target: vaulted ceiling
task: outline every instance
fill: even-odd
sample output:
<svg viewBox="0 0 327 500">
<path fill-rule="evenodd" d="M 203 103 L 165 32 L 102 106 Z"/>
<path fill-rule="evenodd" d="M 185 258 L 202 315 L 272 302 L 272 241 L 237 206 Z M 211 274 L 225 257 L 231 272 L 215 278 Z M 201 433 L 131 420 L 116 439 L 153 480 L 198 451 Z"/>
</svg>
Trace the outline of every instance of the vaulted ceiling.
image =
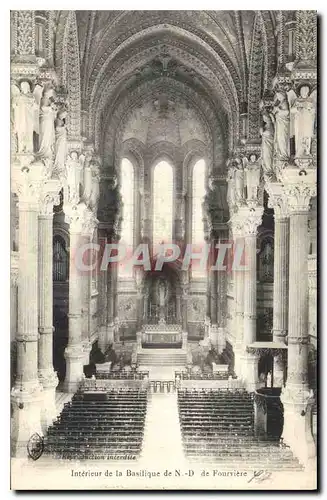
<svg viewBox="0 0 327 500">
<path fill-rule="evenodd" d="M 113 152 L 118 134 L 122 140 L 127 126 L 139 111 L 160 99 L 180 104 L 190 110 L 190 114 L 198 116 L 195 120 L 211 138 L 213 152 L 218 149 L 220 157 L 215 159 L 215 163 L 224 163 L 224 158 L 238 140 L 240 131 L 239 114 L 248 108 L 249 88 L 254 69 L 258 72 L 256 79 L 261 81 L 251 88 L 254 95 L 261 92 L 262 71 L 266 73 L 272 70 L 276 60 L 276 53 L 272 54 L 273 64 L 269 63 L 269 51 L 275 48 L 275 13 L 268 11 L 75 11 L 79 54 L 81 107 L 85 117 L 82 133 L 95 141 L 96 146 L 109 154 Z"/>
</svg>

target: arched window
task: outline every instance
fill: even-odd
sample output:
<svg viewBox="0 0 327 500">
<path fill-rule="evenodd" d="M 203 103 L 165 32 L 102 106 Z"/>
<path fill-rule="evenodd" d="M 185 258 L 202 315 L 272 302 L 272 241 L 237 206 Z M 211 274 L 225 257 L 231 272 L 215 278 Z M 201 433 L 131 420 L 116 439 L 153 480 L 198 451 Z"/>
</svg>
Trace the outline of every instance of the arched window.
<svg viewBox="0 0 327 500">
<path fill-rule="evenodd" d="M 55 235 L 53 241 L 53 282 L 63 282 L 67 281 L 68 277 L 68 255 L 64 239 L 60 235 Z"/>
<path fill-rule="evenodd" d="M 153 173 L 153 246 L 154 246 L 163 242 L 167 243 L 171 243 L 172 239 L 173 213 L 173 171 L 172 166 L 165 161 L 160 161 L 155 167 Z"/>
<path fill-rule="evenodd" d="M 129 257 L 133 250 L 134 226 L 134 168 L 132 163 L 126 158 L 123 158 L 121 165 L 120 190 L 123 205 L 122 212 L 121 238 L 120 242 L 127 247 L 127 254 Z M 126 262 L 122 262 L 119 268 L 119 275 L 132 276 L 132 270 L 126 267 Z"/>
<path fill-rule="evenodd" d="M 203 203 L 205 194 L 205 163 L 203 159 L 197 161 L 193 168 L 192 183 L 192 243 L 193 247 L 196 251 L 200 251 L 204 243 L 203 207 Z M 192 276 L 205 276 L 205 271 L 197 268 L 199 261 L 192 261 Z"/>
</svg>

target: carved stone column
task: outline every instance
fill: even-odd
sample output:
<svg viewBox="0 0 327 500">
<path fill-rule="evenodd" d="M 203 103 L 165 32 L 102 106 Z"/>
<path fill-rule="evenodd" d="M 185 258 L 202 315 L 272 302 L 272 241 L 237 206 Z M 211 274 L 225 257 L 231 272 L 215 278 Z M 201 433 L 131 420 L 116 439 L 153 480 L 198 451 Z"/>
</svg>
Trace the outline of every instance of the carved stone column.
<svg viewBox="0 0 327 500">
<path fill-rule="evenodd" d="M 225 349 L 226 345 L 226 334 L 227 302 L 227 280 L 228 278 L 227 273 L 231 273 L 231 269 L 229 267 L 227 263 L 230 257 L 231 253 L 231 248 L 227 249 L 225 258 L 224 262 L 224 266 L 226 266 L 226 270 L 220 270 L 216 271 L 216 282 L 217 286 L 216 290 L 217 300 L 217 336 L 218 352 L 221 353 Z M 220 235 L 219 242 L 222 243 L 227 243 L 228 237 L 228 229 L 224 229 L 219 231 Z"/>
<path fill-rule="evenodd" d="M 274 232 L 274 278 L 273 301 L 273 342 L 284 343 L 287 336 L 288 322 L 288 307 L 289 271 L 289 222 L 287 206 L 287 201 L 280 183 L 270 183 L 267 188 L 269 195 L 269 206 L 274 209 L 274 217 L 275 221 Z M 284 384 L 284 376 L 285 368 L 283 364 L 283 357 L 279 355 L 274 358 L 273 382 L 275 387 L 282 387 Z"/>
<path fill-rule="evenodd" d="M 32 156 L 22 155 L 18 161 L 12 165 L 12 189 L 18 195 L 19 225 L 19 257 L 18 280 L 18 325 L 16 337 L 17 353 L 17 367 L 15 383 L 11 394 L 12 410 L 13 408 L 11 443 L 13 456 L 26 456 L 26 446 L 31 436 L 35 433 L 42 435 L 41 422 L 41 413 L 43 394 L 42 388 L 38 376 L 38 241 L 38 194 L 44 179 L 41 165 L 36 164 L 31 167 Z"/>
<path fill-rule="evenodd" d="M 187 284 L 183 284 L 182 287 L 182 330 L 183 332 L 187 332 L 187 323 L 188 325 L 187 316 L 188 300 L 189 296 L 188 294 L 189 292 L 188 287 L 190 286 Z"/>
<path fill-rule="evenodd" d="M 98 339 L 98 345 L 102 352 L 105 352 L 108 344 L 107 333 L 107 268 L 106 270 L 98 268 L 99 270 L 98 293 L 98 309 L 99 317 L 98 326 L 99 330 Z M 101 249 L 100 251 L 99 258 L 102 259 L 105 246 L 107 242 L 107 237 L 106 232 L 101 223 L 100 222 L 99 228 L 99 232 L 98 241 Z M 100 263 L 101 266 L 101 260 Z"/>
<path fill-rule="evenodd" d="M 185 193 L 181 191 L 176 192 L 175 203 L 175 209 L 174 232 L 174 238 L 176 242 L 180 242 L 184 240 L 185 232 Z"/>
<path fill-rule="evenodd" d="M 45 432 L 57 415 L 55 400 L 55 393 L 58 383 L 58 379 L 53 367 L 53 284 L 52 280 L 53 260 L 53 249 L 52 245 L 53 235 L 53 205 L 59 204 L 59 195 L 60 185 L 58 181 L 49 181 L 44 186 L 44 194 L 40 200 L 40 210 L 38 218 L 38 286 L 39 320 L 38 365 L 38 369 L 39 379 L 43 388 L 43 406 L 41 416 L 42 427 Z"/>
<path fill-rule="evenodd" d="M 244 273 L 244 335 L 243 340 L 244 358 L 243 377 L 247 385 L 248 390 L 254 391 L 258 382 L 258 355 L 247 352 L 247 347 L 251 344 L 256 341 L 257 298 L 257 254 L 256 250 L 257 232 L 257 228 L 261 223 L 263 211 L 262 207 L 255 208 L 248 208 L 242 209 L 242 214 L 244 218 L 245 252 L 245 263 L 246 269 Z"/>
<path fill-rule="evenodd" d="M 242 358 L 241 360 L 242 352 L 243 337 L 244 317 L 244 273 L 242 270 L 233 268 L 233 284 L 234 288 L 235 314 L 233 323 L 234 335 L 234 343 L 233 347 L 234 355 L 234 370 L 236 375 L 241 378 L 242 376 Z M 233 237 L 233 242 L 234 250 L 244 247 L 244 238 L 242 232 L 242 227 L 238 222 L 234 215 L 230 221 L 230 225 Z"/>
<path fill-rule="evenodd" d="M 143 211 L 142 209 L 143 214 L 141 228 L 141 236 L 143 240 L 147 241 L 151 239 L 151 195 L 148 191 L 144 191 L 143 198 Z"/>
<path fill-rule="evenodd" d="M 92 346 L 90 339 L 90 318 L 91 312 L 90 308 L 91 304 L 91 287 L 92 271 L 88 270 L 81 273 L 82 297 L 82 343 L 85 356 L 84 359 L 84 365 L 89 365 L 89 357 Z M 94 231 L 97 225 L 97 221 L 93 213 L 90 209 L 87 209 L 84 214 L 84 220 L 81 237 L 83 245 L 88 245 L 92 244 Z M 89 249 L 87 252 L 83 252 L 85 256 L 84 261 L 87 266 L 91 266 L 92 253 Z M 94 272 L 98 272 L 97 268 Z"/>
<path fill-rule="evenodd" d="M 281 400 L 284 407 L 284 427 L 282 437 L 302 463 L 308 466 L 315 455 L 315 448 L 311 430 L 311 411 L 313 399 L 309 391 L 308 380 L 308 248 L 308 215 L 310 198 L 316 194 L 316 175 L 314 169 L 301 169 L 288 167 L 283 172 L 282 178 L 287 196 L 290 215 L 290 247 L 289 270 L 289 308 L 288 331 L 288 365 L 286 386 L 282 390 Z"/>
<path fill-rule="evenodd" d="M 84 220 L 84 214 L 86 209 L 85 204 L 81 203 L 74 206 L 65 208 L 66 217 L 70 224 L 69 228 L 70 236 L 70 255 L 69 278 L 69 329 L 68 344 L 65 351 L 66 367 L 66 374 L 64 384 L 65 392 L 76 392 L 83 375 L 83 367 L 85 356 L 82 343 L 82 275 L 79 263 L 80 257 L 80 249 L 82 241 L 82 235 Z"/>
</svg>

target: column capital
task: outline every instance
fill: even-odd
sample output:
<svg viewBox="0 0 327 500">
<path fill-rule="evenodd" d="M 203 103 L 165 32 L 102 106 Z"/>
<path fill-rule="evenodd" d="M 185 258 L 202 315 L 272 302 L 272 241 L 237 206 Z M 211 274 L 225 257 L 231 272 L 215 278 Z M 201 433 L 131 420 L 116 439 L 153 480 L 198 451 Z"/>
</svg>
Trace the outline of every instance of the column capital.
<svg viewBox="0 0 327 500">
<path fill-rule="evenodd" d="M 314 168 L 301 169 L 297 167 L 288 166 L 281 174 L 281 180 L 284 186 L 284 191 L 287 198 L 290 213 L 303 212 L 307 212 L 309 208 L 310 199 L 317 195 L 316 174 L 316 169 Z"/>
<path fill-rule="evenodd" d="M 47 189 L 54 184 L 55 184 L 58 193 L 60 188 L 60 184 L 56 184 L 56 181 L 52 181 L 49 177 L 47 169 L 43 162 L 34 162 L 34 155 L 26 154 L 16 155 L 20 158 L 16 158 L 12 165 L 11 186 L 13 192 L 17 194 L 20 206 L 23 202 L 32 207 L 38 208 L 40 193 L 45 193 Z"/>
<path fill-rule="evenodd" d="M 95 228 L 97 227 L 98 221 L 92 211 L 86 207 L 85 203 L 82 202 L 77 204 L 65 204 L 64 207 L 65 216 L 65 220 L 70 226 L 70 233 L 78 233 L 87 236 L 92 236 Z"/>
<path fill-rule="evenodd" d="M 61 188 L 61 184 L 59 180 L 49 180 L 44 183 L 39 194 L 39 214 L 42 216 L 53 216 L 53 205 L 60 205 L 60 197 L 59 192 Z"/>
<path fill-rule="evenodd" d="M 245 236 L 256 235 L 258 226 L 261 224 L 263 212 L 263 207 L 249 208 L 251 207 L 241 207 L 234 214 L 230 220 L 230 226 L 232 230 L 234 236 Z"/>
<path fill-rule="evenodd" d="M 268 182 L 265 186 L 267 192 L 269 196 L 268 207 L 274 209 L 274 214 L 275 220 L 286 219 L 289 215 L 289 211 L 286 194 L 281 183 L 275 182 Z"/>
</svg>

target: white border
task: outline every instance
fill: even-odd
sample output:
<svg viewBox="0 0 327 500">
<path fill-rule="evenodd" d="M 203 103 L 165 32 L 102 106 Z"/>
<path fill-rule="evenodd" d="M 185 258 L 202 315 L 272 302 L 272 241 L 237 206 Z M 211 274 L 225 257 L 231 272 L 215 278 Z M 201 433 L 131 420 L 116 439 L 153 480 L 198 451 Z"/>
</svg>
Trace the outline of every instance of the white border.
<svg viewBox="0 0 327 500">
<path fill-rule="evenodd" d="M 0 198 L 2 219 L 1 226 L 1 253 L 0 257 L 1 267 L 0 284 L 1 282 L 0 297 L 2 314 L 1 321 L 2 346 L 1 373 L 1 398 L 4 404 L 1 413 L 1 485 L 3 489 L 1 499 L 11 497 L 13 493 L 9 491 L 9 407 L 10 367 L 9 351 L 10 337 L 9 331 L 10 315 L 10 221 L 9 217 L 10 209 L 10 195 L 9 148 L 10 140 L 9 125 L 10 121 L 9 112 L 10 79 L 9 52 L 10 28 L 9 9 L 31 9 L 31 3 L 21 0 L 9 3 L 5 2 L 0 6 L 1 23 L 0 38 L 1 98 L 1 117 L 0 121 L 1 131 L 1 166 Z M 95 10 L 108 10 L 109 5 L 112 10 L 218 10 L 220 6 L 219 2 L 211 0 L 202 0 L 202 2 L 167 0 L 161 3 L 157 2 L 143 1 L 120 0 L 118 3 L 95 0 L 91 2 L 83 0 L 67 2 L 63 0 L 59 0 L 51 5 L 38 1 L 34 2 L 33 9 L 65 9 L 88 10 L 90 6 Z M 320 215 L 321 227 L 326 219 L 326 207 L 327 177 L 323 151 L 324 140 L 325 102 L 322 98 L 322 83 L 326 81 L 326 60 L 325 39 L 323 35 L 324 15 L 327 8 L 325 2 L 312 2 L 300 0 L 286 3 L 281 0 L 274 0 L 273 10 L 316 9 L 320 17 L 320 63 L 323 67 L 321 74 L 320 97 L 320 130 L 321 156 L 319 166 L 321 171 L 325 170 L 325 174 L 320 173 L 320 192 L 322 196 L 322 203 Z M 253 1 L 249 3 L 234 1 L 233 8 L 239 10 L 259 10 L 268 7 L 261 1 Z M 326 280 L 320 279 L 320 305 L 322 312 L 324 308 L 324 299 L 327 295 Z M 322 415 L 327 400 L 326 393 L 326 387 L 320 382 L 320 396 Z M 323 360 L 327 360 L 326 341 L 320 353 L 321 376 L 319 380 L 324 380 L 323 367 Z M 321 441 L 321 483 L 323 483 L 325 468 L 322 460 L 325 449 Z M 322 257 L 327 237 L 326 231 L 320 234 L 321 239 Z M 320 338 L 324 337 L 323 324 L 320 326 Z M 275 493 L 279 499 L 283 498 L 286 494 Z M 170 498 L 177 498 L 177 494 L 170 494 Z M 240 494 L 228 494 L 229 498 Z M 46 492 L 39 496 L 46 498 Z M 326 266 L 322 273 L 325 278 Z M 111 497 L 118 495 L 108 492 Z M 68 495 L 57 492 L 63 497 Z M 119 495 L 120 498 L 131 494 Z M 89 492 L 90 498 L 95 495 Z M 206 493 L 195 495 L 200 497 Z M 226 494 L 218 493 L 219 497 Z"/>
</svg>

